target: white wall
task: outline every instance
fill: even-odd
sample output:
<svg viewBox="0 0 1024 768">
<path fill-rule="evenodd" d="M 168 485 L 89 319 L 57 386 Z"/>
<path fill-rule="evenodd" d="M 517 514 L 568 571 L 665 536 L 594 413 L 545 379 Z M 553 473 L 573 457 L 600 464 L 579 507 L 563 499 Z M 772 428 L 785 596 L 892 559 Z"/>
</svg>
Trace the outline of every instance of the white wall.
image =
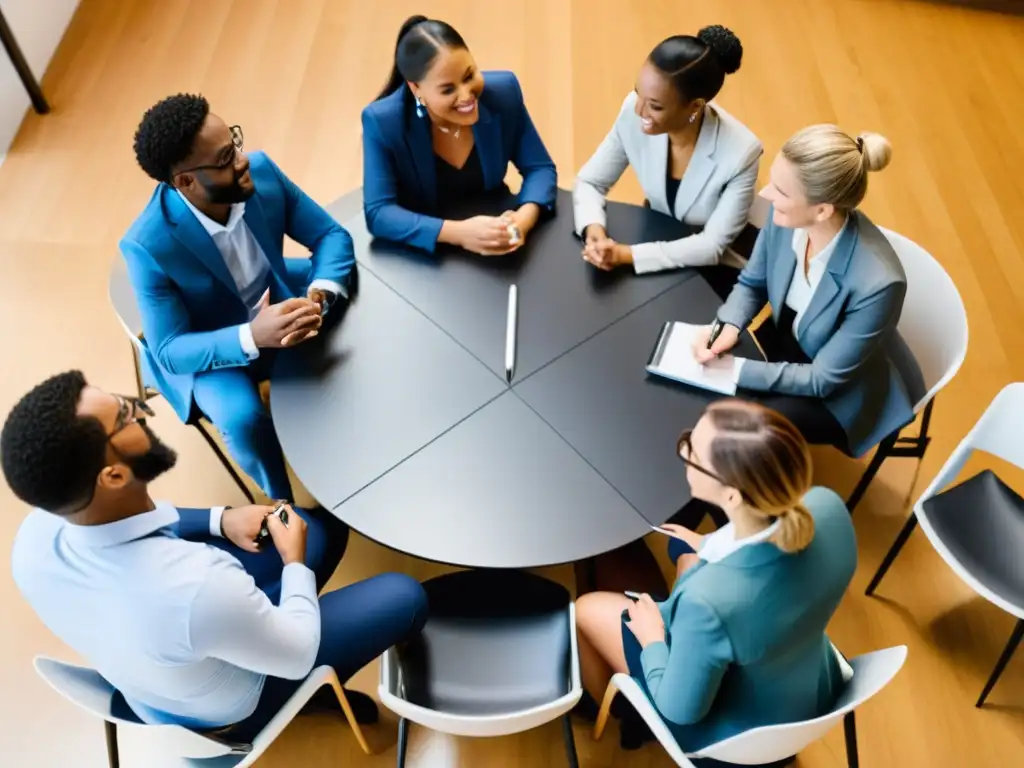
<svg viewBox="0 0 1024 768">
<path fill-rule="evenodd" d="M 79 0 L 0 0 L 0 7 L 33 73 L 40 81 L 72 17 Z M 6 153 L 31 103 L 29 98 L 14 68 L 1 45 L 0 48 L 0 162 Z"/>
</svg>

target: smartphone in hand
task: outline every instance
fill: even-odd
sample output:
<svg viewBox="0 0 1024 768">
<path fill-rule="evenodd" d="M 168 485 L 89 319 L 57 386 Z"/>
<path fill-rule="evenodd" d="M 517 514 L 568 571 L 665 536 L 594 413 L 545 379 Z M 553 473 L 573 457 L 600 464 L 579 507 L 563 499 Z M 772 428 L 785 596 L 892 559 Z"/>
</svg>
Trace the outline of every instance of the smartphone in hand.
<svg viewBox="0 0 1024 768">
<path fill-rule="evenodd" d="M 287 502 L 283 500 L 279 500 L 276 504 L 273 510 L 269 513 L 268 517 L 271 515 L 277 516 L 285 526 L 288 526 L 289 520 L 289 514 L 287 508 Z M 264 518 L 255 542 L 257 546 L 262 547 L 263 542 L 271 536 L 267 525 L 266 518 Z"/>
</svg>

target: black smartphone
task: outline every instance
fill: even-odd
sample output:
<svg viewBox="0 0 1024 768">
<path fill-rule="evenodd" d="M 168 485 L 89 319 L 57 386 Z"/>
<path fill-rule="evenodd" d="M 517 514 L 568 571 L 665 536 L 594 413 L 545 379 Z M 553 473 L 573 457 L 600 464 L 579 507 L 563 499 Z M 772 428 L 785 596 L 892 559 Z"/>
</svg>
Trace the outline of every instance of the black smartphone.
<svg viewBox="0 0 1024 768">
<path fill-rule="evenodd" d="M 287 526 L 289 522 L 289 515 L 286 501 L 277 501 L 275 508 L 268 514 L 278 516 L 282 523 Z M 262 547 L 264 541 L 271 536 L 267 525 L 266 518 L 263 518 L 259 532 L 254 542 L 258 547 Z"/>
</svg>

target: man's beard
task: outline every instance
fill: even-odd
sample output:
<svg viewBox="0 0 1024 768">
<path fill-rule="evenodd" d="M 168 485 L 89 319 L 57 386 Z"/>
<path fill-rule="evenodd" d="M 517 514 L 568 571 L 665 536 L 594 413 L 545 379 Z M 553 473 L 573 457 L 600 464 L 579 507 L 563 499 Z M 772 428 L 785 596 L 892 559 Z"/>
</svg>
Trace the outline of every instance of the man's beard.
<svg viewBox="0 0 1024 768">
<path fill-rule="evenodd" d="M 239 183 L 239 177 L 245 173 L 237 176 L 231 184 L 223 186 L 212 186 L 205 183 L 200 180 L 210 203 L 217 204 L 234 204 L 243 202 L 249 199 L 256 189 L 244 190 Z"/>
<path fill-rule="evenodd" d="M 130 468 L 136 479 L 143 483 L 151 482 L 164 473 L 175 466 L 177 459 L 177 453 L 158 438 L 147 425 L 141 425 L 149 439 L 151 447 L 147 453 L 138 456 L 124 457 L 125 464 Z"/>
</svg>

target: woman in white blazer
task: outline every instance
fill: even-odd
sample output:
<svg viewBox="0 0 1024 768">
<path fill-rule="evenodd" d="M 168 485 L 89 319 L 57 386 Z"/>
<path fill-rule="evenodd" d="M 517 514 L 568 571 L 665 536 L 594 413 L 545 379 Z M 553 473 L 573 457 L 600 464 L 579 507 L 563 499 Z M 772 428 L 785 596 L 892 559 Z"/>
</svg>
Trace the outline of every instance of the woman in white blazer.
<svg viewBox="0 0 1024 768">
<path fill-rule="evenodd" d="M 578 174 L 574 190 L 575 229 L 585 243 L 583 259 L 604 270 L 631 265 L 637 274 L 681 267 L 699 267 L 721 296 L 727 295 L 744 262 L 727 248 L 745 227 L 754 195 L 763 145 L 748 128 L 711 101 L 720 92 L 725 76 L 738 70 L 743 50 L 737 36 L 719 25 L 704 28 L 695 36 L 672 36 L 654 48 L 638 74 L 635 91 L 626 98 L 612 130 Z M 606 229 L 606 195 L 630 164 L 634 168 L 651 207 L 691 226 L 695 234 L 674 241 L 633 244 L 616 243 Z"/>
</svg>

